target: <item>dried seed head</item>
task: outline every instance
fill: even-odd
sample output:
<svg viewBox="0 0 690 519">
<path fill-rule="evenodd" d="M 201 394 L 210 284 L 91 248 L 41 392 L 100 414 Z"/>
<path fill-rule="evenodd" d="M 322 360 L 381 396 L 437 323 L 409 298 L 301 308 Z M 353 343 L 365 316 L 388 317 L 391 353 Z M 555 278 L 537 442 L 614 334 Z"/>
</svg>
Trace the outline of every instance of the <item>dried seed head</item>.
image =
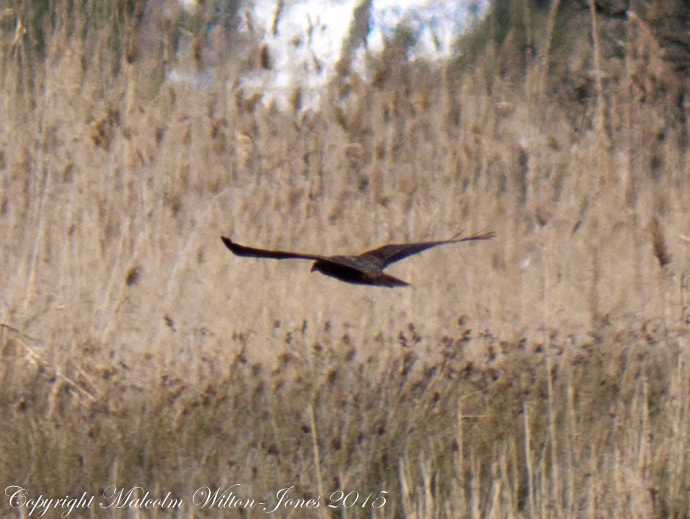
<svg viewBox="0 0 690 519">
<path fill-rule="evenodd" d="M 671 262 L 671 256 L 666 245 L 666 241 L 659 222 L 656 217 L 651 220 L 649 228 L 652 238 L 652 242 L 654 254 L 659 262 L 660 266 L 663 267 L 667 265 Z"/>
</svg>

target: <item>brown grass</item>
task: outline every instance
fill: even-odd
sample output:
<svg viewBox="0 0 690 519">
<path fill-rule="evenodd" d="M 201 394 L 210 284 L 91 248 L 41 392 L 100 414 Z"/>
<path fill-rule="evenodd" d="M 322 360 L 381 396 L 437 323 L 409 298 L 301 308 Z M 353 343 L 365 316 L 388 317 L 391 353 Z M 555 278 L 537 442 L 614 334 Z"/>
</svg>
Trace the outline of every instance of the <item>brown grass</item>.
<svg viewBox="0 0 690 519">
<path fill-rule="evenodd" d="M 242 484 L 239 496 L 274 500 L 276 491 L 294 485 L 294 497 L 322 498 L 320 510 L 290 514 L 324 516 L 325 498 L 333 492 L 390 493 L 382 510 L 351 508 L 341 513 L 348 517 L 682 517 L 688 513 L 688 280 L 690 220 L 686 121 L 678 113 L 679 85 L 666 69 L 652 35 L 635 15 L 622 23 L 622 51 L 611 51 L 605 23 L 585 11 L 577 18 L 556 2 L 546 14 L 523 4 L 510 15 L 535 18 L 516 22 L 500 42 L 488 36 L 477 59 L 445 63 L 406 62 L 400 47 L 370 59 L 371 85 L 343 64 L 319 110 L 283 110 L 238 86 L 237 73 L 261 65 L 261 47 L 217 28 L 207 37 L 197 18 L 177 18 L 152 3 L 121 12 L 57 8 L 52 19 L 19 6 L 2 23 L 0 166 L 0 417 L 0 484 L 25 486 L 35 496 L 99 494 L 110 485 L 139 486 L 157 496 L 170 492 L 187 503 L 180 515 L 218 515 L 190 506 L 194 490 Z M 221 233 L 248 244 L 327 253 L 356 252 L 391 241 L 449 237 L 460 231 L 496 230 L 496 240 L 430 251 L 390 268 L 392 274 L 413 283 L 408 290 L 389 290 L 350 286 L 309 272 L 307 263 L 259 261 L 234 257 L 221 245 Z M 206 92 L 164 81 L 166 70 L 215 64 L 214 91 Z M 548 64 L 520 55 L 521 26 Z M 250 58 L 230 58 L 212 49 L 230 37 Z M 582 28 L 576 39 L 558 23 L 561 14 Z M 153 30 L 167 35 L 159 46 L 142 37 Z M 486 24 L 498 35 L 502 19 Z M 15 513 L 3 498 L 3 513 Z"/>
</svg>

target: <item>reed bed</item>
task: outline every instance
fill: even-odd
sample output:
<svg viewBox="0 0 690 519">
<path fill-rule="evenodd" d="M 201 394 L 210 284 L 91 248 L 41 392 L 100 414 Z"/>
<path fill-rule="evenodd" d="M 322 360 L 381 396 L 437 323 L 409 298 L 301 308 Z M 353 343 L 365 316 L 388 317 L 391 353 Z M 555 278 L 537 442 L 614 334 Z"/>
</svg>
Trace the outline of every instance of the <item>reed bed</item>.
<svg viewBox="0 0 690 519">
<path fill-rule="evenodd" d="M 222 514 L 192 505 L 195 490 L 240 485 L 239 496 L 270 501 L 284 487 L 305 500 L 322 497 L 318 510 L 281 510 L 280 516 L 325 516 L 326 497 L 339 490 L 367 495 L 389 491 L 384 507 L 337 509 L 345 517 L 676 517 L 687 516 L 688 288 L 690 245 L 688 131 L 682 81 L 671 72 L 648 25 L 633 13 L 624 20 L 603 20 L 590 1 L 590 11 L 569 11 L 570 2 L 553 2 L 544 13 L 527 1 L 519 10 L 497 1 L 492 14 L 458 45 L 458 57 L 442 61 L 406 60 L 405 37 L 392 40 L 381 56 L 365 56 L 365 70 L 341 65 L 315 108 L 302 105 L 299 86 L 288 97 L 289 107 L 244 87 L 243 76 L 271 67 L 266 49 L 232 23 L 210 25 L 214 1 L 192 14 L 152 0 L 114 6 L 109 3 L 11 4 L 1 19 L 0 126 L 0 409 L 0 482 L 47 496 L 100 495 L 110 484 L 183 499 L 178 516 Z M 309 263 L 236 258 L 221 245 L 221 233 L 243 244 L 329 254 L 358 252 L 386 243 L 450 237 L 461 231 L 495 230 L 496 240 L 437 248 L 391 267 L 390 273 L 413 284 L 405 290 L 350 286 L 309 272 Z M 169 80 L 171 70 L 212 71 L 210 88 Z M 156 515 L 149 510 L 93 510 L 91 514 Z M 3 514 L 20 514 L 3 498 Z"/>
</svg>

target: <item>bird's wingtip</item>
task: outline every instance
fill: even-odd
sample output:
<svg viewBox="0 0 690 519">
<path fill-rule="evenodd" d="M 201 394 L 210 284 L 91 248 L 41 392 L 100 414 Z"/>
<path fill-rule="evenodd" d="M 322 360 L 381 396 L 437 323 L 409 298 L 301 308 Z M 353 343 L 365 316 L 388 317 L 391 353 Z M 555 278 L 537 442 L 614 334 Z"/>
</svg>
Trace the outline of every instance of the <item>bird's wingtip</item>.
<svg viewBox="0 0 690 519">
<path fill-rule="evenodd" d="M 492 239 L 496 237 L 496 233 L 493 231 L 489 231 L 475 235 L 471 237 L 472 239 L 485 240 Z"/>
<path fill-rule="evenodd" d="M 469 235 L 463 238 L 460 238 L 464 231 L 461 231 L 446 241 L 451 242 L 458 242 L 480 240 L 487 240 L 492 239 L 496 237 L 496 232 L 492 231 L 483 232 Z"/>
</svg>

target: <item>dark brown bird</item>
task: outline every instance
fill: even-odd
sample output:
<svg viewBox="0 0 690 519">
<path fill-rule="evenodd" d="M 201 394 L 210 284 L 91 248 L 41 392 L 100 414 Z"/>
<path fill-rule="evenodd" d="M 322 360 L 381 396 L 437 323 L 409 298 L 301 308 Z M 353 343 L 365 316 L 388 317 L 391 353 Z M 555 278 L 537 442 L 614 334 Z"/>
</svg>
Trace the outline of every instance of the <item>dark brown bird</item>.
<svg viewBox="0 0 690 519">
<path fill-rule="evenodd" d="M 391 244 L 356 255 L 338 256 L 326 256 L 260 249 L 240 245 L 221 235 L 222 242 L 237 256 L 277 259 L 303 259 L 314 260 L 311 271 L 318 271 L 326 275 L 348 283 L 389 287 L 408 286 L 406 282 L 384 273 L 384 269 L 391 264 L 428 249 L 439 245 L 476 240 L 486 240 L 494 237 L 496 233 L 489 232 L 458 239 L 402 244 Z"/>
</svg>

